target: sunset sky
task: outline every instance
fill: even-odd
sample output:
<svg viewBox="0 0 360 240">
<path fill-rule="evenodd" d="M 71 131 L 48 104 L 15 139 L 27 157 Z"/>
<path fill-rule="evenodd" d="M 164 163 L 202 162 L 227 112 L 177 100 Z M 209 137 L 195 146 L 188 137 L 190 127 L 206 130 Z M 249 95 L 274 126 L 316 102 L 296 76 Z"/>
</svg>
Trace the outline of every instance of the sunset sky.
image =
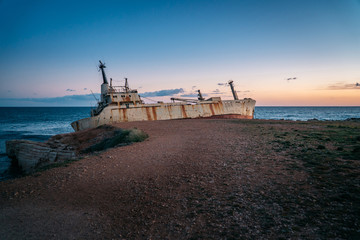
<svg viewBox="0 0 360 240">
<path fill-rule="evenodd" d="M 98 60 L 105 61 L 108 78 L 112 77 L 115 85 L 122 85 L 124 76 L 129 79 L 130 87 L 138 90 L 141 95 L 156 100 L 167 100 L 172 96 L 192 97 L 198 88 L 207 96 L 220 96 L 225 99 L 231 99 L 230 88 L 224 84 L 230 79 L 234 80 L 240 98 L 249 97 L 257 100 L 257 106 L 360 106 L 360 71 L 360 0 L 354 0 L 217 0 L 192 0 L 158 1 L 152 0 L 84 1 L 36 1 L 0 0 L 0 106 L 90 106 L 96 104 L 90 92 L 100 93 L 101 75 L 97 70 Z"/>
</svg>

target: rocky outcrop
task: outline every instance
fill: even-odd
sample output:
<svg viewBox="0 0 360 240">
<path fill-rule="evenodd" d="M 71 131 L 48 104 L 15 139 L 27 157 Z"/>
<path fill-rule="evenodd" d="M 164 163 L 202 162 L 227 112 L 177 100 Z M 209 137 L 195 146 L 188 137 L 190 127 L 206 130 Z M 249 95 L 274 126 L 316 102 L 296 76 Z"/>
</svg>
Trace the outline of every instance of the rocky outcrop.
<svg viewBox="0 0 360 240">
<path fill-rule="evenodd" d="M 123 129 L 108 125 L 103 125 L 96 128 L 86 130 L 72 133 L 55 135 L 45 142 L 37 142 L 26 140 L 11 140 L 6 142 L 6 151 L 8 156 L 12 159 L 15 166 L 19 166 L 24 173 L 30 173 L 40 167 L 55 163 L 60 163 L 69 160 L 73 160 L 83 154 L 88 154 L 96 151 L 100 151 L 117 146 L 121 146 L 130 144 L 134 142 L 139 142 L 145 140 L 149 135 L 138 129 Z"/>
<path fill-rule="evenodd" d="M 29 173 L 33 172 L 37 168 L 42 167 L 54 163 L 58 163 L 63 162 L 69 160 L 74 160 L 76 157 L 75 151 L 71 149 L 71 147 L 60 144 L 55 147 L 51 147 L 45 143 L 37 142 L 26 140 L 11 140 L 6 142 L 6 153 L 13 161 L 17 162 L 17 164 L 25 173 Z"/>
</svg>

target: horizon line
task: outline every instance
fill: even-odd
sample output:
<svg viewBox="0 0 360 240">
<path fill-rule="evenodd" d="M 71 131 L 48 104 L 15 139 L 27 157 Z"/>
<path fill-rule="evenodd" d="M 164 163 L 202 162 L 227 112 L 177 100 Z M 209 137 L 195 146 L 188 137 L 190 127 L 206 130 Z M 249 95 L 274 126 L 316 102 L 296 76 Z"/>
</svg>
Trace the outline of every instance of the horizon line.
<svg viewBox="0 0 360 240">
<path fill-rule="evenodd" d="M 266 105 L 264 106 L 255 106 L 255 108 L 258 107 L 360 107 L 360 105 L 356 106 L 350 105 L 313 105 L 272 105 L 266 106 Z M 96 108 L 96 106 L 0 106 L 2 108 L 15 108 L 19 107 L 24 108 L 36 108 L 34 107 L 43 108 L 47 108 L 54 107 L 52 108 L 65 107 L 70 108 L 75 107 L 73 108 L 87 107 Z"/>
</svg>

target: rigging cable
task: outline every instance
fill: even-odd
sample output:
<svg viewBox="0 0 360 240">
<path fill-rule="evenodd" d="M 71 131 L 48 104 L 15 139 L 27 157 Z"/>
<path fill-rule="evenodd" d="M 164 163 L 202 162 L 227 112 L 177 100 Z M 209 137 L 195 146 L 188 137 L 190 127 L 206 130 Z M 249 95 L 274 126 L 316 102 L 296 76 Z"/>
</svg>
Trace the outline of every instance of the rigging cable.
<svg viewBox="0 0 360 240">
<path fill-rule="evenodd" d="M 145 97 L 144 97 L 140 95 L 138 95 L 142 98 L 146 98 L 145 99 L 158 103 L 156 102 L 159 102 L 152 99 Z"/>
</svg>

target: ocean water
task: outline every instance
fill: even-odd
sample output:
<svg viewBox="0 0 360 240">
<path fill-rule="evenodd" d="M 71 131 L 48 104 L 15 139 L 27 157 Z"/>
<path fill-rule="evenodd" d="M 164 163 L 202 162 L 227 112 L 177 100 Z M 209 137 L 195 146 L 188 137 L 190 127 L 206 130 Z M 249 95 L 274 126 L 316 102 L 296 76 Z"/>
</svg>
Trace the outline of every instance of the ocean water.
<svg viewBox="0 0 360 240">
<path fill-rule="evenodd" d="M 90 107 L 0 107 L 0 181 L 6 179 L 11 178 L 13 174 L 10 169 L 11 161 L 7 156 L 5 143 L 7 140 L 18 139 L 24 139 L 36 141 L 45 141 L 53 135 L 72 132 L 74 131 L 70 125 L 70 123 L 79 119 L 89 117 L 90 115 Z"/>
<path fill-rule="evenodd" d="M 13 175 L 10 170 L 11 161 L 6 155 L 5 141 L 15 139 L 26 139 L 36 141 L 45 141 L 52 136 L 58 134 L 73 132 L 70 123 L 76 120 L 88 117 L 90 116 L 90 107 L 6 107 L 0 107 L 0 181 L 6 179 L 11 178 Z M 315 118 L 319 120 L 344 120 L 350 118 L 360 118 L 360 107 L 255 107 L 255 119 L 275 119 L 298 120 L 307 120 Z"/>
<path fill-rule="evenodd" d="M 259 119 L 274 119 L 281 120 L 279 119 L 290 120 L 299 120 L 306 121 L 311 119 L 324 120 L 345 120 L 351 118 L 360 118 L 360 107 L 255 107 L 255 114 L 254 118 Z"/>
</svg>

